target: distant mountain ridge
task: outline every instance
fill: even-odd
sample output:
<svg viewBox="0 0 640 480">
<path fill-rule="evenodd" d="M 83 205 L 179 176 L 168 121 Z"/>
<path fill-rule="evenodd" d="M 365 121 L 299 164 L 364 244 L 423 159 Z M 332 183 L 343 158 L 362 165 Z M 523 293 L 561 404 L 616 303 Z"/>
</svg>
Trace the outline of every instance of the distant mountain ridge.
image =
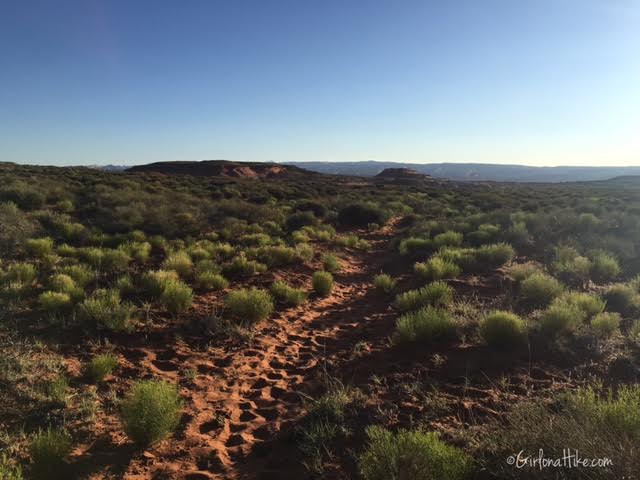
<svg viewBox="0 0 640 480">
<path fill-rule="evenodd" d="M 606 180 L 614 177 L 640 175 L 640 166 L 622 167 L 574 167 L 570 166 L 548 167 L 535 167 L 519 165 L 447 163 L 420 164 L 410 163 L 367 161 L 361 162 L 288 162 L 284 164 L 297 166 L 306 169 L 327 174 L 372 177 L 377 175 L 386 169 L 401 168 L 411 169 L 423 174 L 437 178 L 461 181 L 491 181 L 514 182 L 565 182 Z"/>
<path fill-rule="evenodd" d="M 257 162 L 239 162 L 223 160 L 206 160 L 202 161 L 177 161 L 159 162 L 134 166 L 124 170 L 130 173 L 157 173 L 171 175 L 214 176 L 242 178 L 291 178 L 306 175 L 317 175 L 316 172 L 308 171 L 296 166 L 275 163 Z"/>
</svg>

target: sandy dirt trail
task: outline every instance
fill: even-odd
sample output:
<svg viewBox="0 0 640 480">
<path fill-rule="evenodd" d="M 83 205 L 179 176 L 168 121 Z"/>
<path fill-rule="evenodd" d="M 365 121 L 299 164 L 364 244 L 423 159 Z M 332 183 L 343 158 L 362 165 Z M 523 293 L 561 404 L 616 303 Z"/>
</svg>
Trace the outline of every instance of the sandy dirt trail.
<svg viewBox="0 0 640 480">
<path fill-rule="evenodd" d="M 336 282 L 332 294 L 325 298 L 312 297 L 300 307 L 280 310 L 258 325 L 253 340 L 249 346 L 232 351 L 221 347 L 211 347 L 203 351 L 195 351 L 184 342 L 122 352 L 139 371 L 180 384 L 185 403 L 183 421 L 176 435 L 149 452 L 133 453 L 119 460 L 120 468 L 107 467 L 114 459 L 102 458 L 105 465 L 116 477 L 130 479 L 179 479 L 282 478 L 279 474 L 288 468 L 286 464 L 290 459 L 271 450 L 274 438 L 304 414 L 304 400 L 317 393 L 321 384 L 322 372 L 338 358 L 348 356 L 358 342 L 365 339 L 367 331 L 382 316 L 389 316 L 388 307 L 389 299 L 374 294 L 372 280 L 385 261 L 389 240 L 394 236 L 396 221 L 375 232 L 360 232 L 373 245 L 369 252 L 350 251 L 343 256 L 341 272 L 335 275 Z M 122 446 L 127 442 L 122 434 L 111 433 L 112 442 Z M 193 376 L 186 384 L 182 375 L 185 370 L 194 371 Z M 90 478 L 111 478 L 103 472 Z"/>
</svg>

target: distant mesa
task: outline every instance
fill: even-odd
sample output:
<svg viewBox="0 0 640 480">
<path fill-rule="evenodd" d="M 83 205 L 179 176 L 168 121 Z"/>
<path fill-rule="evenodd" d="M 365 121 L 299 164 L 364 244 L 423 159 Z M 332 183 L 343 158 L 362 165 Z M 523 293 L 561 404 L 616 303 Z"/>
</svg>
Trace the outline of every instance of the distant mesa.
<svg viewBox="0 0 640 480">
<path fill-rule="evenodd" d="M 131 167 L 125 171 L 133 173 L 154 173 L 170 175 L 211 176 L 241 178 L 285 178 L 318 174 L 296 166 L 257 162 L 237 162 L 222 160 L 208 160 L 204 161 L 179 161 L 159 162 Z"/>
<path fill-rule="evenodd" d="M 396 179 L 410 178 L 408 179 L 427 178 L 431 176 L 420 173 L 416 170 L 411 168 L 386 168 L 375 176 L 376 178 L 389 179 Z"/>
<path fill-rule="evenodd" d="M 426 180 L 432 180 L 432 176 L 421 173 L 411 168 L 401 167 L 399 168 L 387 168 L 375 175 L 374 180 L 376 182 L 409 183 L 420 183 Z"/>
</svg>

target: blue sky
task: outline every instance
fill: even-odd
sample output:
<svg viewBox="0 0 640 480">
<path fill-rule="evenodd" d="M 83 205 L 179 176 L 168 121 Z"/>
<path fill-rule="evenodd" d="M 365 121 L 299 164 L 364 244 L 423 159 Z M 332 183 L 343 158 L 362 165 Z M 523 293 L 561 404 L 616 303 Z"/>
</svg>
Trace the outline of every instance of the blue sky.
<svg viewBox="0 0 640 480">
<path fill-rule="evenodd" d="M 1 0 L 0 5 L 0 161 L 53 164 L 129 164 L 182 159 L 226 159 L 268 161 L 327 161 L 482 162 L 539 165 L 640 165 L 640 0 L 522 0 L 382 1 L 330 0 L 252 1 L 76 0 Z"/>
</svg>

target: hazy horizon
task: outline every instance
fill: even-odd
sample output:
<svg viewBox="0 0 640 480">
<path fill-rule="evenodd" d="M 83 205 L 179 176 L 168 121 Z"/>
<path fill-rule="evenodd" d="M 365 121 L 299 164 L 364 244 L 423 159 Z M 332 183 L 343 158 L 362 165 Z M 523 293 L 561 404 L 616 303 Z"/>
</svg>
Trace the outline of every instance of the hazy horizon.
<svg viewBox="0 0 640 480">
<path fill-rule="evenodd" d="M 131 165 L 162 161 L 216 159 L 289 162 L 308 161 L 346 162 L 371 160 L 404 163 L 475 163 L 536 166 L 636 166 L 640 159 L 640 1 L 570 0 L 459 2 L 454 5 L 437 2 L 324 2 L 317 4 L 289 1 L 240 3 L 196 1 L 178 5 L 168 2 L 45 1 L 6 4 L 0 24 L 0 123 L 0 161 L 60 165 Z"/>
</svg>

